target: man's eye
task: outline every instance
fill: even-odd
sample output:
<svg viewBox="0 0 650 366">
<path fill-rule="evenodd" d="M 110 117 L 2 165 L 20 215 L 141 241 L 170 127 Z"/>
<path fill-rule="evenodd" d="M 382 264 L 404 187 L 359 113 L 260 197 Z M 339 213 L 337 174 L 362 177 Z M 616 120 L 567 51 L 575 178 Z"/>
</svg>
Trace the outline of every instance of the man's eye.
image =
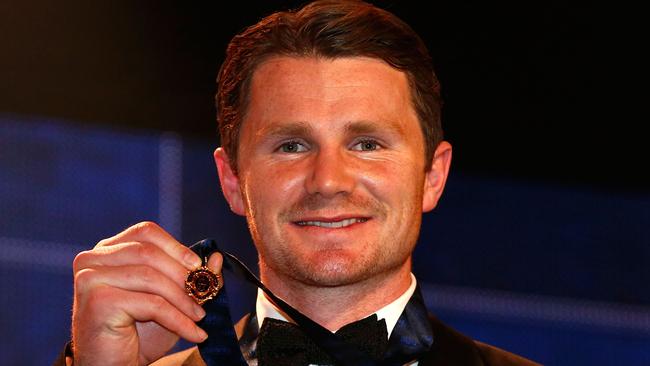
<svg viewBox="0 0 650 366">
<path fill-rule="evenodd" d="M 280 146 L 280 150 L 285 153 L 291 153 L 302 152 L 306 151 L 306 147 L 302 144 L 298 142 L 294 141 L 284 143 Z"/>
<path fill-rule="evenodd" d="M 352 148 L 352 150 L 359 151 L 372 151 L 376 150 L 380 148 L 379 144 L 376 141 L 372 140 L 362 140 L 355 144 Z"/>
</svg>

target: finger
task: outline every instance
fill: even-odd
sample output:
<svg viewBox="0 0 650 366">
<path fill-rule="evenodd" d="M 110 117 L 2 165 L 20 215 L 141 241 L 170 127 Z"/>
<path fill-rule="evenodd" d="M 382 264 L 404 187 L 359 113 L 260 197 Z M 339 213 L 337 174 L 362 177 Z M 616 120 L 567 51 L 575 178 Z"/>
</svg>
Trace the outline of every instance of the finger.
<svg viewBox="0 0 650 366">
<path fill-rule="evenodd" d="M 112 287 L 133 292 L 143 292 L 163 297 L 166 301 L 180 310 L 186 315 L 197 322 L 205 316 L 205 311 L 180 288 L 169 278 L 162 273 L 151 267 L 140 265 L 130 265 L 132 266 L 108 267 L 98 267 L 82 270 L 75 275 L 75 291 L 81 294 L 91 293 L 93 289 L 106 285 Z"/>
<path fill-rule="evenodd" d="M 101 292 L 90 299 L 101 299 L 101 303 L 87 305 L 103 319 L 109 319 L 113 322 L 106 325 L 111 332 L 118 334 L 124 332 L 124 324 L 132 324 L 136 321 L 143 322 L 152 321 L 158 324 L 188 341 L 198 343 L 207 338 L 207 334 L 195 324 L 195 322 L 169 303 L 162 296 L 139 292 L 133 292 L 117 288 L 101 287 L 95 292 Z"/>
<path fill-rule="evenodd" d="M 215 252 L 209 257 L 207 265 L 209 269 L 213 270 L 216 273 L 221 273 L 222 269 L 223 261 L 223 257 L 221 253 Z"/>
<path fill-rule="evenodd" d="M 201 265 L 201 258 L 190 249 L 179 242 L 158 225 L 152 222 L 142 222 L 127 228 L 127 229 L 111 238 L 100 241 L 96 246 L 99 247 L 114 245 L 123 242 L 137 241 L 138 242 L 148 242 L 157 246 L 165 252 L 171 257 L 184 264 L 187 269 L 195 269 Z"/>
<path fill-rule="evenodd" d="M 170 256 L 156 245 L 150 243 L 134 242 L 129 242 L 101 247 L 92 250 L 79 253 L 75 258 L 73 264 L 74 274 L 84 269 L 102 266 L 111 266 L 146 265 L 150 267 L 155 268 L 174 281 L 178 287 L 183 288 L 188 271 L 187 268 Z"/>
</svg>

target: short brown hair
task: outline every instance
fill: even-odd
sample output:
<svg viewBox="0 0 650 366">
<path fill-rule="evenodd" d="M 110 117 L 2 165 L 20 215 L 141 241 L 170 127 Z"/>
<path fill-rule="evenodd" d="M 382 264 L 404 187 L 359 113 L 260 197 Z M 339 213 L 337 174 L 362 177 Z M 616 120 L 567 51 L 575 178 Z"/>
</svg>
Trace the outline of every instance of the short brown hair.
<svg viewBox="0 0 650 366">
<path fill-rule="evenodd" d="M 406 73 L 412 94 L 412 99 L 424 136 L 426 149 L 425 154 L 428 171 L 435 147 L 444 139 L 440 119 L 441 100 L 439 83 L 434 71 L 431 58 L 424 43 L 411 27 L 391 13 L 364 2 L 352 0 L 322 0 L 313 2 L 296 11 L 275 12 L 233 38 L 227 47 L 226 56 L 218 75 L 218 91 L 216 97 L 217 117 L 222 146 L 228 155 L 231 166 L 237 172 L 237 154 L 240 129 L 247 110 L 251 80 L 254 72 L 261 63 L 274 56 L 312 56 L 330 58 L 362 56 L 380 59 L 397 69 Z"/>
</svg>

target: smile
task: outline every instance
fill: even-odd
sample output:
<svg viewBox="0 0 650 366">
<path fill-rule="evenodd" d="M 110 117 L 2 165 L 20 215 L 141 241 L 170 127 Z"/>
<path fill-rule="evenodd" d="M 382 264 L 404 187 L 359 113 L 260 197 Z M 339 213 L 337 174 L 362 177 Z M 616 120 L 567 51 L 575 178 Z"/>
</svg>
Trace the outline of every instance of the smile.
<svg viewBox="0 0 650 366">
<path fill-rule="evenodd" d="M 302 226 L 314 226 L 326 228 L 341 228 L 349 226 L 356 223 L 362 223 L 367 221 L 367 218 L 352 218 L 350 219 L 346 219 L 339 221 L 300 221 L 296 222 L 297 225 Z"/>
</svg>

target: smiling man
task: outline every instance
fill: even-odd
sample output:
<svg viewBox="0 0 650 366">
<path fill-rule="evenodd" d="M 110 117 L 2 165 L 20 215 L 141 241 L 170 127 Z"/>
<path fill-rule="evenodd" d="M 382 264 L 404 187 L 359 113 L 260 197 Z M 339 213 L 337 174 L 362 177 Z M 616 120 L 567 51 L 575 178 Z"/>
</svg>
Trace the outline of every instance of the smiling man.
<svg viewBox="0 0 650 366">
<path fill-rule="evenodd" d="M 219 149 L 216 154 L 222 186 L 234 212 L 247 217 L 260 257 L 260 272 L 264 282 L 280 296 L 326 327 L 336 329 L 391 302 L 410 287 L 411 253 L 417 240 L 422 212 L 433 208 L 442 190 L 450 161 L 451 147 L 444 141 L 436 148 L 434 168 L 426 166 L 424 140 L 412 102 L 406 75 L 380 60 L 364 57 L 329 58 L 310 56 L 279 56 L 270 58 L 257 67 L 251 82 L 250 101 L 239 138 L 237 174 L 232 171 L 226 151 Z"/>
<path fill-rule="evenodd" d="M 441 138 L 439 86 L 425 45 L 409 26 L 388 12 L 359 1 L 317 1 L 297 11 L 272 14 L 233 39 L 220 72 L 217 105 L 222 145 L 214 154 L 222 189 L 233 212 L 246 217 L 259 256 L 261 281 L 280 298 L 369 357 L 373 364 L 444 365 L 526 365 L 534 363 L 456 333 L 426 312 L 416 279 L 411 272 L 411 256 L 419 234 L 422 213 L 434 209 L 443 191 L 451 160 L 451 146 Z M 189 365 L 216 364 L 195 348 L 163 358 L 180 336 L 195 343 L 211 337 L 195 324 L 206 314 L 184 291 L 186 272 L 201 265 L 201 258 L 153 223 L 141 223 L 99 243 L 93 250 L 80 253 L 75 260 L 75 299 L 73 319 L 73 347 L 60 362 L 78 365 L 132 365 L 136 364 Z M 260 291 L 254 312 L 246 316 L 237 327 L 241 353 L 250 365 L 360 364 L 320 347 L 308 337 L 283 338 L 276 334 L 302 331 L 278 305 Z M 211 255 L 208 266 L 219 273 L 224 258 L 219 254 Z M 309 352 L 296 350 L 297 338 L 308 344 Z M 378 339 L 371 348 L 367 339 Z"/>
</svg>

